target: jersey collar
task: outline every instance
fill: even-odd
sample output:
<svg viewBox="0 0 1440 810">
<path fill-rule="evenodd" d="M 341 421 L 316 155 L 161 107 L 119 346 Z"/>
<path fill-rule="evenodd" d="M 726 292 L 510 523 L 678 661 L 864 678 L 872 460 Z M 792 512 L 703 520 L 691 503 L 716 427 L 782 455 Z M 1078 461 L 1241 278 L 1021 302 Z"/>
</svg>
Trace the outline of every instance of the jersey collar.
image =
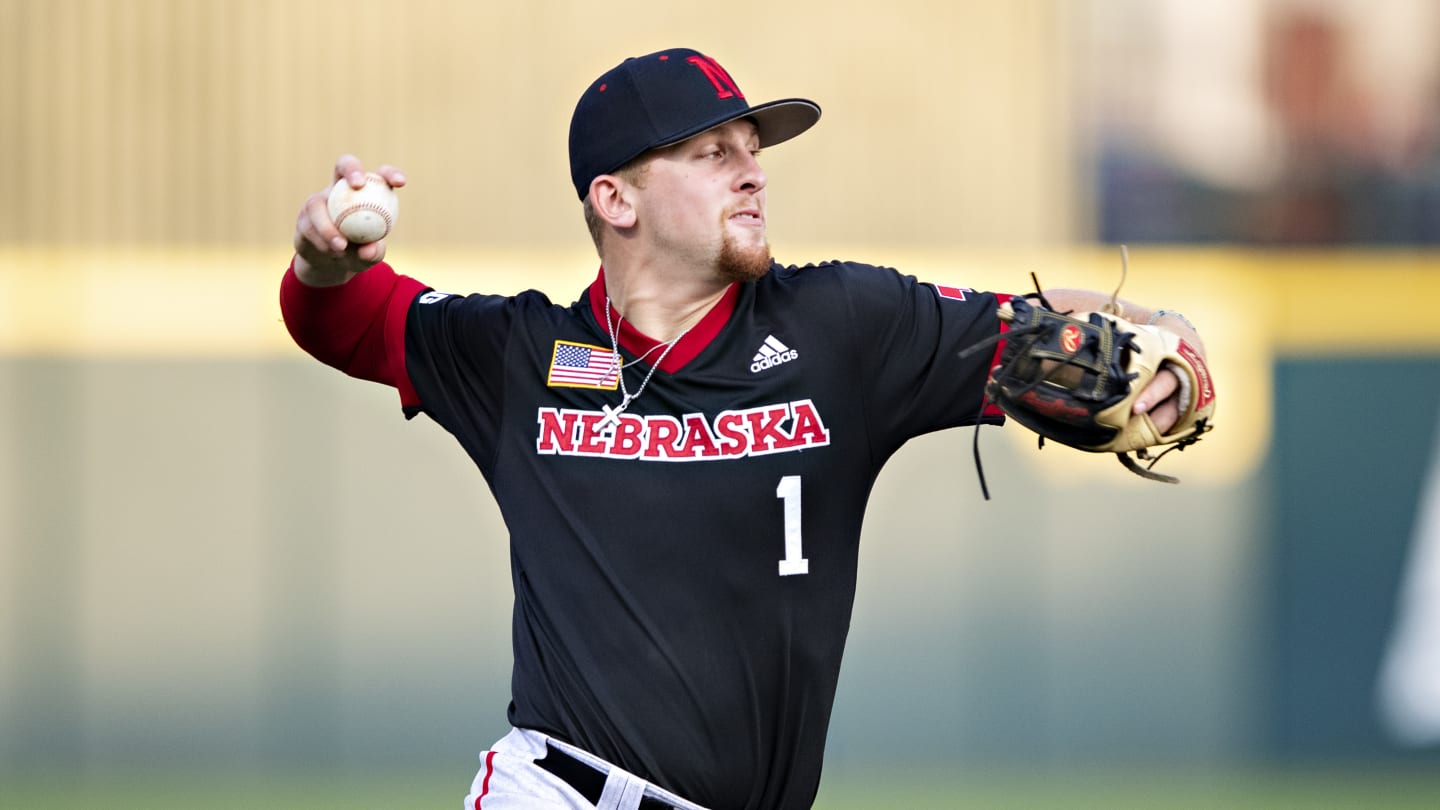
<svg viewBox="0 0 1440 810">
<path fill-rule="evenodd" d="M 659 368 L 668 374 L 673 374 L 699 355 L 720 332 L 734 311 L 739 294 L 739 283 L 732 283 L 718 302 L 696 325 L 686 332 L 665 357 Z M 620 322 L 618 339 L 621 347 L 638 357 L 664 342 L 641 333 L 627 321 L 621 321 L 619 312 L 611 306 L 611 323 Z M 592 313 L 602 332 L 605 328 L 607 300 L 603 265 L 596 279 L 589 288 L 589 299 Z"/>
</svg>

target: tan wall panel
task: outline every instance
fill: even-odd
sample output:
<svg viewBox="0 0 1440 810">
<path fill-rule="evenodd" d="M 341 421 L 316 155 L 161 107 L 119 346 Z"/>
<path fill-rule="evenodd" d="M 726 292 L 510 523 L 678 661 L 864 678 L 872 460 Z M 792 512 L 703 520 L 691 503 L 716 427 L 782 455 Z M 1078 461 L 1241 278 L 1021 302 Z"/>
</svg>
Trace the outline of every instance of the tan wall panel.
<svg viewBox="0 0 1440 810">
<path fill-rule="evenodd" d="M 781 233 L 807 240 L 857 236 L 891 243 L 1067 239 L 1070 234 L 1068 125 L 1064 109 L 1065 55 L 1055 0 L 1011 2 L 785 3 L 744 0 L 726 5 L 630 4 L 622 7 L 568 0 L 515 4 L 361 0 L 0 0 L 0 149 L 14 167 L 18 187 L 0 198 L 0 243 L 285 243 L 302 198 L 325 184 L 332 159 L 342 151 L 404 166 L 413 180 L 406 192 L 402 237 L 422 244 L 581 245 L 585 238 L 568 180 L 565 133 L 573 104 L 587 81 L 622 58 L 674 45 L 697 46 L 728 65 L 753 101 L 799 94 L 817 99 L 827 112 L 819 129 L 771 154 L 772 208 Z"/>
</svg>

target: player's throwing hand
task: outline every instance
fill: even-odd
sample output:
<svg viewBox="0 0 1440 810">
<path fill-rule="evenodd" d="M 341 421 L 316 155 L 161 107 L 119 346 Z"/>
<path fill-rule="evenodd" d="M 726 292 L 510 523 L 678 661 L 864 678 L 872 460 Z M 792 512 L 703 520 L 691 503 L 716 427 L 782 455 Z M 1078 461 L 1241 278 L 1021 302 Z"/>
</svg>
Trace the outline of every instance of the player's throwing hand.
<svg viewBox="0 0 1440 810">
<path fill-rule="evenodd" d="M 386 247 L 385 239 L 362 245 L 352 245 L 340 231 L 331 217 L 328 207 L 330 189 L 333 183 L 345 179 L 355 190 L 365 186 L 367 171 L 358 157 L 346 153 L 336 160 L 331 184 L 307 197 L 298 215 L 294 237 L 295 256 L 295 273 L 310 286 L 331 286 L 340 284 L 384 259 Z M 402 187 L 406 181 L 405 175 L 397 167 L 384 165 L 375 171 L 393 188 Z"/>
</svg>

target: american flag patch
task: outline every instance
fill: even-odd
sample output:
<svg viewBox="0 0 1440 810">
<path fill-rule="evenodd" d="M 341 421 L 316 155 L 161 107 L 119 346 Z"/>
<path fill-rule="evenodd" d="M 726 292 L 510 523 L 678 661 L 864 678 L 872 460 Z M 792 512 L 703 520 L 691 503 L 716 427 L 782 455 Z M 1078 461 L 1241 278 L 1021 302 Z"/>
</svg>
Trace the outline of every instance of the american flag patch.
<svg viewBox="0 0 1440 810">
<path fill-rule="evenodd" d="M 974 291 L 969 288 L 958 287 L 938 284 L 931 284 L 942 298 L 962 301 L 966 300 L 966 293 Z"/>
<path fill-rule="evenodd" d="M 559 340 L 555 342 L 548 374 L 547 387 L 568 387 L 613 390 L 617 389 L 619 364 L 614 351 L 601 347 Z"/>
</svg>

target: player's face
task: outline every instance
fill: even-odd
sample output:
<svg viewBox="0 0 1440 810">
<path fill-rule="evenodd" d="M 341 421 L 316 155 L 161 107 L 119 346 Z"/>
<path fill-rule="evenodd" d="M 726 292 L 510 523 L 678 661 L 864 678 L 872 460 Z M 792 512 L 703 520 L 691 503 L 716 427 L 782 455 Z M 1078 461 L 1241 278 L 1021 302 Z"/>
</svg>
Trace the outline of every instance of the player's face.
<svg viewBox="0 0 1440 810">
<path fill-rule="evenodd" d="M 759 142 L 756 126 L 748 121 L 736 121 L 717 127 L 658 153 L 651 163 L 643 191 L 642 216 L 657 247 L 679 259 L 713 267 L 722 279 L 744 281 L 762 277 L 771 264 L 765 225 L 766 177 L 758 162 Z"/>
</svg>

